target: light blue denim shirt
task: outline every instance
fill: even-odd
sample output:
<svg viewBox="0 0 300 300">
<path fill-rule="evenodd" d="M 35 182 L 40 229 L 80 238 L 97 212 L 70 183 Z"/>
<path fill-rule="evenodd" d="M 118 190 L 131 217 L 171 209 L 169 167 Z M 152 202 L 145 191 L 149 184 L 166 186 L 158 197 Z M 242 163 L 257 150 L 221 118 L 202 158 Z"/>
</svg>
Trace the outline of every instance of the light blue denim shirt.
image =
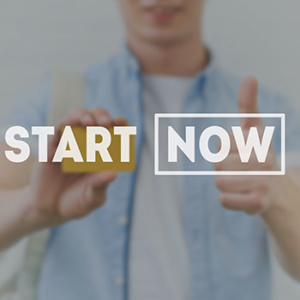
<svg viewBox="0 0 300 300">
<path fill-rule="evenodd" d="M 219 203 L 219 193 L 215 186 L 213 176 L 187 176 L 182 178 L 183 182 L 184 223 L 189 254 L 191 275 L 190 290 L 191 300 L 266 300 L 270 298 L 270 274 L 268 249 L 265 229 L 259 216 L 249 216 L 244 213 L 226 210 Z M 136 172 L 120 174 L 118 178 L 109 188 L 107 201 L 104 206 L 83 219 L 74 221 L 53 229 L 41 271 L 37 300 L 128 300 L 128 265 L 131 219 L 133 208 L 133 198 L 135 183 L 138 172 L 138 167 Z M 101 107 L 106 109 L 114 116 L 125 116 L 131 124 L 137 126 L 136 152 L 138 163 L 143 139 L 142 81 L 138 62 L 125 46 L 120 53 L 105 63 L 90 69 L 85 75 L 86 83 L 85 104 L 86 108 Z M 238 113 L 236 98 L 241 80 L 224 71 L 212 60 L 208 67 L 196 76 L 184 108 L 184 113 Z M 27 127 L 46 124 L 52 85 L 51 76 L 46 76 L 42 82 L 37 85 L 17 103 L 13 111 L 4 122 L 5 126 L 16 125 Z M 287 149 L 289 153 L 300 153 L 299 114 L 281 97 L 262 89 L 258 93 L 260 112 L 271 113 L 287 113 Z M 292 156 L 294 165 L 300 165 L 300 156 Z M 280 137 L 276 136 L 274 148 L 279 151 Z M 211 165 L 197 166 L 213 169 Z"/>
</svg>

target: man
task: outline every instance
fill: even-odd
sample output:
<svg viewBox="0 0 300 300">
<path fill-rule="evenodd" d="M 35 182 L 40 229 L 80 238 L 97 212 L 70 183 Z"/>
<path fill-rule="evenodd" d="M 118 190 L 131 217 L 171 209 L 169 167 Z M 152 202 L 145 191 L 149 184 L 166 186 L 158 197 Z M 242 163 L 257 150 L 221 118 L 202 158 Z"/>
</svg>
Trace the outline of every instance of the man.
<svg viewBox="0 0 300 300">
<path fill-rule="evenodd" d="M 239 112 L 243 113 L 274 112 L 286 113 L 288 117 L 287 132 L 287 147 L 290 152 L 299 153 L 299 136 L 297 124 L 291 123 L 298 118 L 283 99 L 265 91 L 258 92 L 256 79 L 248 78 L 242 83 L 238 94 L 239 80 L 219 68 L 205 47 L 199 22 L 202 18 L 204 0 L 119 0 L 126 28 L 126 47 L 110 61 L 87 72 L 85 108 L 72 113 L 58 124 L 55 137 L 49 142 L 49 158 L 53 157 L 60 135 L 62 125 L 96 125 L 109 127 L 128 123 L 138 127 L 137 154 L 138 166 L 136 172 L 119 174 L 112 172 L 76 176 L 63 174 L 58 163 L 34 163 L 34 156 L 23 167 L 8 164 L 6 160 L 2 160 L 1 185 L 2 189 L 0 216 L 0 247 L 4 249 L 26 235 L 43 228 L 53 228 L 41 269 L 37 293 L 37 300 L 128 299 L 221 299 L 265 300 L 270 298 L 269 280 L 270 276 L 265 227 L 270 234 L 277 257 L 286 271 L 299 280 L 300 274 L 299 242 L 300 206 L 299 169 L 292 169 L 287 176 L 261 177 L 156 177 L 153 173 L 153 130 L 154 114 L 158 112 L 199 112 L 216 113 Z M 45 125 L 51 90 L 51 78 L 47 77 L 22 102 L 8 119 L 5 125 Z M 278 166 L 275 158 L 280 144 L 277 139 L 266 163 L 261 167 L 253 157 L 248 164 L 240 165 L 237 153 L 233 148 L 226 162 L 209 167 L 219 170 L 230 170 L 240 168 L 244 170 L 277 170 Z M 245 133 L 253 126 L 262 128 L 262 119 L 245 119 L 242 124 Z M 28 115 L 23 113 L 22 104 L 32 109 Z M 294 165 L 299 164 L 299 156 L 295 156 Z M 1 154 L 5 147 L 2 143 Z"/>
</svg>

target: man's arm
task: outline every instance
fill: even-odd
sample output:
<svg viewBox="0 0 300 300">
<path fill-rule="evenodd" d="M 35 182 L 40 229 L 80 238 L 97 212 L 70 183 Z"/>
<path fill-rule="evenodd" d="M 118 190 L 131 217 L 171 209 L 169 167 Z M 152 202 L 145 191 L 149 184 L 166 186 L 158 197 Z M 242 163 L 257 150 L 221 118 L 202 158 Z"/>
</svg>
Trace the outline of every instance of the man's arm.
<svg viewBox="0 0 300 300">
<path fill-rule="evenodd" d="M 14 189 L 22 188 L 29 184 L 30 175 L 35 159 L 33 156 L 30 156 L 25 162 L 17 164 L 10 162 L 5 156 L 5 150 L 13 150 L 4 143 L 0 143 L 0 164 L 1 168 L 0 175 L 0 189 L 9 189 L 7 190 Z"/>
<path fill-rule="evenodd" d="M 300 169 L 294 169 L 289 171 L 285 177 L 279 178 L 273 182 L 274 191 L 277 195 L 274 194 L 274 199 L 272 207 L 264 213 L 262 213 L 262 217 L 270 234 L 273 248 L 276 255 L 280 263 L 285 270 L 297 280 L 300 281 Z"/>
<path fill-rule="evenodd" d="M 281 266 L 294 278 L 300 282 L 300 186 L 299 182 L 300 176 L 300 170 L 294 170 L 284 176 L 259 176 L 255 178 L 244 176 L 238 178 L 234 176 L 221 176 L 216 178 L 216 185 L 221 190 L 220 203 L 227 209 L 238 210 L 243 211 L 251 215 L 258 214 L 262 217 L 272 241 L 272 247 Z M 294 182 L 296 178 L 298 183 Z"/>
<path fill-rule="evenodd" d="M 257 214 L 261 216 L 272 238 L 276 255 L 284 269 L 292 276 L 296 279 L 300 281 L 300 184 L 300 169 L 292 170 L 284 176 L 218 176 L 216 179 L 216 186 L 221 191 L 220 202 L 225 208 L 234 210 L 243 211 L 249 214 Z M 270 150 L 265 163 L 259 164 L 253 154 L 247 164 L 242 164 L 237 150 L 233 147 L 227 159 L 223 162 L 214 165 L 217 171 L 223 171 L 237 170 L 250 171 L 256 170 L 267 171 L 273 171 L 278 170 L 276 155 L 272 149 Z M 257 81 L 252 78 L 247 78 L 242 85 L 238 97 L 238 104 L 241 113 L 258 113 L 257 104 Z M 243 121 L 242 126 L 245 136 L 251 127 L 255 127 L 262 131 L 264 127 L 263 122 L 257 118 L 248 118 Z"/>
<path fill-rule="evenodd" d="M 29 205 L 30 201 L 30 195 L 27 188 L 20 188 L 22 189 L 2 190 L 0 192 L 0 250 L 4 249 L 10 246 L 16 242 L 23 237 L 35 231 L 35 224 L 34 220 L 31 221 L 29 217 L 30 215 Z"/>
</svg>

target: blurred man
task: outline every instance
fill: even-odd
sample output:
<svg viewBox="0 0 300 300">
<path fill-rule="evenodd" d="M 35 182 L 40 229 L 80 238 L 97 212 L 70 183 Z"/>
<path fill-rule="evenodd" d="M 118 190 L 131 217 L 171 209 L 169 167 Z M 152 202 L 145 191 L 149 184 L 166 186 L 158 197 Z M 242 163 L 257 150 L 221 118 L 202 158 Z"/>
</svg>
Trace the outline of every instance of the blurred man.
<svg viewBox="0 0 300 300">
<path fill-rule="evenodd" d="M 1 162 L 1 173 L 0 247 L 4 249 L 28 234 L 43 228 L 53 228 L 42 263 L 37 284 L 27 282 L 31 289 L 36 289 L 37 300 L 128 299 L 136 300 L 147 299 L 165 300 L 170 299 L 267 300 L 270 296 L 270 275 L 266 231 L 272 238 L 274 249 L 281 264 L 296 279 L 300 279 L 299 235 L 300 217 L 300 189 L 294 179 L 299 180 L 299 155 L 289 166 L 294 167 L 287 176 L 198 177 L 154 176 L 153 171 L 154 143 L 153 130 L 155 113 L 190 112 L 218 113 L 237 112 L 246 113 L 271 112 L 287 113 L 287 150 L 297 156 L 300 149 L 297 116 L 283 99 L 264 90 L 258 92 L 257 81 L 252 78 L 245 79 L 238 90 L 241 81 L 218 67 L 213 56 L 204 45 L 201 28 L 204 0 L 118 0 L 126 28 L 126 46 L 113 58 L 100 66 L 95 66 L 85 74 L 86 92 L 84 108 L 73 112 L 58 124 L 56 135 L 49 143 L 49 158 L 51 159 L 60 136 L 60 128 L 64 125 L 96 125 L 109 127 L 128 123 L 137 126 L 137 168 L 135 172 L 119 174 L 112 172 L 74 176 L 62 173 L 59 163 L 35 163 L 34 157 L 21 167 L 9 165 L 4 158 Z M 20 102 L 3 126 L 20 125 L 28 128 L 33 125 L 45 125 L 52 87 L 52 79 L 48 76 Z M 253 156 L 248 164 L 240 165 L 237 152 L 232 150 L 227 161 L 210 167 L 225 171 L 240 168 L 244 170 L 277 170 L 276 154 L 280 149 L 277 137 L 266 163 L 259 166 Z M 245 133 L 253 126 L 262 128 L 262 120 L 246 119 L 241 123 Z M 24 115 L 24 107 L 32 109 Z"/>
</svg>

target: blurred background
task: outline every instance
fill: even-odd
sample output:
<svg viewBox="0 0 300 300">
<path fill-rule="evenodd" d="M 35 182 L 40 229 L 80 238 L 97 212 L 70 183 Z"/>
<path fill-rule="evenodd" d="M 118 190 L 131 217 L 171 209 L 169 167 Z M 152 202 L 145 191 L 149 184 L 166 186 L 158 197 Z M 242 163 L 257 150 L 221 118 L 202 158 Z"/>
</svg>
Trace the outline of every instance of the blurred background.
<svg viewBox="0 0 300 300">
<path fill-rule="evenodd" d="M 113 53 L 121 43 L 123 36 L 122 23 L 118 12 L 116 0 L 0 0 L 0 102 L 1 108 L 0 117 L 4 116 L 15 99 L 21 95 L 48 70 L 57 68 L 78 71 L 83 71 L 95 63 L 102 61 Z M 298 74 L 300 69 L 300 38 L 299 34 L 300 22 L 299 14 L 300 8 L 300 0 L 207 0 L 207 8 L 205 18 L 205 33 L 207 44 L 212 47 L 220 63 L 228 69 L 240 75 L 254 75 L 264 84 L 290 97 L 300 109 Z M 300 285 L 295 283 L 282 272 L 273 258 L 273 300 L 300 300 Z"/>
</svg>

